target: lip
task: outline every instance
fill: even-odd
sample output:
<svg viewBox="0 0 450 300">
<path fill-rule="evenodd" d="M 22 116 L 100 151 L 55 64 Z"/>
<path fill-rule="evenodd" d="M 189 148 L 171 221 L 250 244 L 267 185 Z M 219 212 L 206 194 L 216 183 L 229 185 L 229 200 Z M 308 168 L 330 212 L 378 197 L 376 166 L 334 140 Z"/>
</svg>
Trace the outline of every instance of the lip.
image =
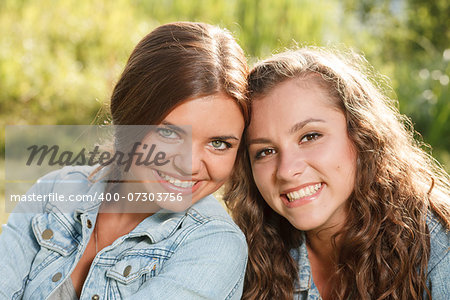
<svg viewBox="0 0 450 300">
<path fill-rule="evenodd" d="M 280 197 L 285 205 L 289 208 L 299 207 L 300 206 L 305 205 L 313 201 L 318 197 L 322 190 L 325 184 L 326 183 L 320 182 L 316 182 L 312 183 L 308 183 L 292 188 L 285 190 L 281 195 L 280 193 Z M 304 197 L 303 197 L 292 202 L 289 201 L 286 194 L 292 192 L 300 190 L 308 186 L 313 186 L 320 183 L 321 187 L 314 194 Z"/>
<path fill-rule="evenodd" d="M 159 175 L 157 170 L 153 169 L 152 170 L 152 171 L 157 181 L 163 188 L 169 192 L 178 193 L 185 195 L 193 194 L 200 186 L 202 181 L 198 181 L 191 187 L 189 187 L 185 188 L 176 186 L 172 184 L 163 178 Z M 181 178 L 178 176 L 174 176 L 165 172 L 159 171 L 160 172 L 166 174 L 171 177 L 177 178 L 177 179 L 186 181 L 186 179 Z M 195 180 L 189 179 L 191 180 L 189 181 L 197 181 Z"/>
<path fill-rule="evenodd" d="M 310 183 L 306 183 L 293 188 L 288 189 L 281 192 L 281 194 L 286 194 L 292 192 L 297 191 L 304 188 L 308 186 L 313 186 L 317 184 L 323 184 L 323 182 L 308 182 Z"/>
<path fill-rule="evenodd" d="M 154 171 L 158 172 L 163 173 L 168 176 L 175 178 L 181 181 L 198 181 L 200 180 L 196 180 L 191 177 L 183 177 L 179 175 L 170 173 L 169 172 L 160 170 L 152 169 Z M 157 175 L 160 177 L 158 173 Z"/>
</svg>

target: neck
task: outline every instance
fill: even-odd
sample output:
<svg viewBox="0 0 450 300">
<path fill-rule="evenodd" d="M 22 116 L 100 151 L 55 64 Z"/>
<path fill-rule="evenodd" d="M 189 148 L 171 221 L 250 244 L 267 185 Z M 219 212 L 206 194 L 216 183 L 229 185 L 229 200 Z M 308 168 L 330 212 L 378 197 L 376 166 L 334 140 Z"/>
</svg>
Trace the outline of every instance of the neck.
<svg viewBox="0 0 450 300">
<path fill-rule="evenodd" d="M 134 183 L 126 182 L 115 186 L 105 194 L 105 199 L 107 194 L 109 201 L 103 201 L 99 211 L 102 213 L 114 213 L 126 215 L 130 214 L 135 216 L 140 215 L 145 215 L 144 219 L 160 210 L 160 208 L 155 201 L 150 201 L 154 195 L 150 192 L 147 192 L 146 188 L 140 183 Z"/>
<path fill-rule="evenodd" d="M 334 286 L 333 277 L 336 271 L 337 261 L 337 255 L 339 247 L 339 237 L 336 238 L 336 245 L 334 245 L 332 237 L 335 232 L 333 234 L 322 231 L 320 232 L 306 232 L 306 243 L 311 270 L 314 282 L 323 300 L 331 299 L 331 294 Z"/>
<path fill-rule="evenodd" d="M 94 232 L 96 251 L 97 252 L 107 246 L 112 244 L 116 239 L 129 233 L 137 226 L 146 218 L 151 214 L 145 213 L 123 213 L 111 212 L 107 213 L 100 211 L 97 216 L 96 226 Z"/>
<path fill-rule="evenodd" d="M 306 243 L 309 257 L 313 257 L 316 261 L 322 268 L 326 269 L 330 272 L 335 269 L 337 262 L 338 254 L 340 247 L 341 243 L 341 239 L 339 235 L 334 238 L 334 237 L 342 228 L 343 224 L 337 224 L 333 226 L 326 228 L 322 228 L 306 232 Z"/>
<path fill-rule="evenodd" d="M 325 264 L 328 265 L 334 265 L 337 252 L 339 248 L 339 238 L 336 238 L 336 244 L 334 247 L 332 239 L 332 234 L 329 235 L 322 232 L 318 233 L 312 232 L 306 232 L 306 238 L 307 248 L 309 253 L 313 254 Z"/>
</svg>

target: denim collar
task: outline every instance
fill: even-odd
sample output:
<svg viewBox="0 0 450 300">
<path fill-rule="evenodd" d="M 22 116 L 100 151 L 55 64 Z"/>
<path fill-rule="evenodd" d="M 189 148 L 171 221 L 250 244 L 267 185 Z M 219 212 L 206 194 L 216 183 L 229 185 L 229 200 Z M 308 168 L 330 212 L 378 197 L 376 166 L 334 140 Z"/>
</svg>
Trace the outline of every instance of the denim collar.
<svg viewBox="0 0 450 300">
<path fill-rule="evenodd" d="M 297 261 L 298 266 L 299 274 L 298 280 L 295 281 L 294 286 L 294 291 L 306 291 L 311 288 L 312 278 L 311 268 L 309 262 L 306 244 L 306 237 L 304 233 L 305 232 L 301 232 L 302 236 L 302 243 L 299 248 L 293 249 L 291 250 L 291 254 L 293 258 Z"/>
<path fill-rule="evenodd" d="M 129 233 L 128 237 L 132 237 L 147 236 L 154 244 L 165 239 L 177 230 L 187 214 L 186 211 L 180 212 L 173 212 L 165 210 L 160 210 L 142 221 Z M 91 220 L 91 222 L 95 225 L 98 213 L 102 201 L 95 201 L 81 204 L 81 206 L 74 211 L 73 216 L 76 222 L 81 223 L 82 216 L 84 215 Z M 108 172 L 105 170 L 100 170 L 93 178 L 92 185 L 87 193 L 91 195 L 103 193 L 106 186 L 106 180 L 100 178 L 104 177 L 103 172 Z"/>
</svg>

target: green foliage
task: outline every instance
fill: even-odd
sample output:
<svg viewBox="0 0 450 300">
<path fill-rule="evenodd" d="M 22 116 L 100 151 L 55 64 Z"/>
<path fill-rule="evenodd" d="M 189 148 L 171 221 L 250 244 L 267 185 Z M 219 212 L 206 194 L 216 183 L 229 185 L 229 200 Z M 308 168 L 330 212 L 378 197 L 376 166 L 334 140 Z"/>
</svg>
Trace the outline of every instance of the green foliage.
<svg viewBox="0 0 450 300">
<path fill-rule="evenodd" d="M 450 2 L 443 0 L 430 1 L 420 0 L 387 0 L 365 1 L 345 0 L 343 5 L 351 14 L 349 19 L 359 25 L 355 26 L 354 36 L 364 35 L 364 39 L 350 39 L 349 43 L 364 51 L 369 61 L 380 71 L 392 79 L 391 83 L 398 97 L 401 111 L 412 119 L 416 130 L 421 133 L 423 140 L 432 146 L 432 154 L 443 163 L 448 171 L 450 167 L 450 102 L 449 80 L 450 70 L 450 50 L 449 46 L 450 30 L 448 23 L 448 16 L 450 12 Z"/>
<path fill-rule="evenodd" d="M 96 117 L 100 107 L 106 107 L 113 85 L 118 78 L 129 54 L 136 43 L 153 28 L 163 23 L 182 20 L 210 22 L 229 29 L 236 36 L 246 52 L 251 63 L 274 52 L 297 44 L 344 44 L 364 53 L 371 64 L 383 74 L 392 79 L 391 84 L 399 100 L 401 112 L 409 114 L 425 142 L 432 144 L 434 155 L 448 167 L 450 143 L 450 109 L 448 85 L 450 50 L 446 49 L 450 35 L 448 20 L 450 5 L 446 0 L 429 1 L 425 0 L 287 0 L 283 1 L 263 0 L 231 0 L 227 1 L 207 0 L 190 1 L 182 0 L 59 0 L 1 0 L 0 6 L 0 124 L 3 128 L 7 124 L 82 124 L 99 123 L 108 118 L 106 113 Z M 0 133 L 0 145 L 4 145 L 4 134 Z"/>
</svg>

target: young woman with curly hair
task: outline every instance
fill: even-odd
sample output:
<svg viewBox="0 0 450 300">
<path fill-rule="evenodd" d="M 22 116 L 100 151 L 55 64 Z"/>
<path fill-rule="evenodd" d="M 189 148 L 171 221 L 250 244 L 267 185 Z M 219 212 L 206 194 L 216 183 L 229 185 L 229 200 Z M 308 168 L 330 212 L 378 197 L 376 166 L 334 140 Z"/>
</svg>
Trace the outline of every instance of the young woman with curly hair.
<svg viewBox="0 0 450 300">
<path fill-rule="evenodd" d="M 238 164 L 225 197 L 237 223 L 246 235 L 249 248 L 249 258 L 242 299 L 450 299 L 450 293 L 449 176 L 421 147 L 415 139 L 410 121 L 399 113 L 393 100 L 386 96 L 375 76 L 362 57 L 319 48 L 303 48 L 276 55 L 257 64 L 249 76 L 249 95 L 252 102 L 251 122 L 246 134 L 247 151 Z"/>
</svg>

